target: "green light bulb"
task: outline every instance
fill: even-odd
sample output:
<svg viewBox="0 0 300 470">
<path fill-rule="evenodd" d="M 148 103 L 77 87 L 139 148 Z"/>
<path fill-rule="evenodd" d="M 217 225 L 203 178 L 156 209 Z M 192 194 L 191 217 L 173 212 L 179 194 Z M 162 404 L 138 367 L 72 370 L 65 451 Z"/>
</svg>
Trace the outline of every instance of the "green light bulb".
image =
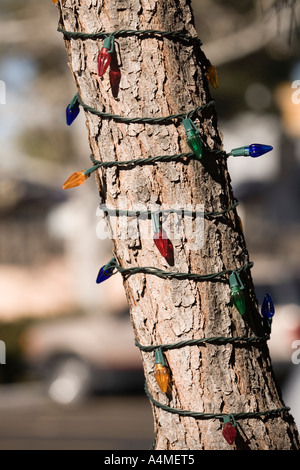
<svg viewBox="0 0 300 470">
<path fill-rule="evenodd" d="M 203 155 L 202 150 L 202 143 L 199 130 L 197 128 L 193 122 L 190 118 L 183 119 L 183 123 L 185 130 L 188 144 L 191 149 L 198 158 L 201 159 Z"/>
<path fill-rule="evenodd" d="M 242 283 L 238 273 L 236 271 L 229 275 L 230 295 L 230 296 L 237 309 L 241 315 L 245 315 L 244 314 L 246 310 L 246 306 L 244 290 L 244 286 Z"/>
</svg>

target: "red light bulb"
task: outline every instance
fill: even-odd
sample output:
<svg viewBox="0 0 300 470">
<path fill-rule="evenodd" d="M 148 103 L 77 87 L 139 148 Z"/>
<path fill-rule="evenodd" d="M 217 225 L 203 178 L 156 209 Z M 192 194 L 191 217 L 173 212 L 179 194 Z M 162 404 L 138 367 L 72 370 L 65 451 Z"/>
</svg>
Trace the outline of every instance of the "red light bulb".
<svg viewBox="0 0 300 470">
<path fill-rule="evenodd" d="M 109 74 L 110 82 L 113 96 L 116 98 L 118 95 L 120 79 L 121 79 L 121 74 L 120 70 L 114 70 L 110 69 Z"/>
<path fill-rule="evenodd" d="M 157 233 L 154 233 L 153 238 L 155 244 L 161 254 L 164 258 L 166 258 L 168 251 L 168 240 L 165 233 L 163 229 L 161 229 L 161 231 Z"/>
<path fill-rule="evenodd" d="M 115 52 L 111 55 L 111 61 L 109 75 L 111 88 L 114 99 L 118 96 L 120 80 L 121 80 L 121 73 L 117 59 L 117 56 Z"/>
<path fill-rule="evenodd" d="M 111 62 L 111 58 L 110 53 L 109 53 L 107 48 L 102 48 L 99 54 L 98 55 L 97 61 L 98 69 L 98 74 L 101 78 L 103 76 Z"/>
<path fill-rule="evenodd" d="M 151 215 L 153 225 L 153 229 L 154 233 L 153 236 L 153 240 L 161 255 L 165 258 L 169 265 L 174 265 L 174 251 L 173 246 L 171 242 L 168 238 L 166 232 L 163 230 L 161 222 L 159 218 L 159 213 L 155 213 Z"/>
<path fill-rule="evenodd" d="M 102 49 L 99 53 L 97 58 L 98 74 L 101 78 L 103 76 L 109 66 L 111 62 L 111 54 L 113 53 L 114 49 L 114 38 L 110 36 L 106 38 L 105 38 Z"/>
<path fill-rule="evenodd" d="M 227 418 L 226 419 L 222 432 L 223 436 L 230 446 L 234 444 L 237 433 L 236 427 L 230 422 L 230 418 Z"/>
</svg>

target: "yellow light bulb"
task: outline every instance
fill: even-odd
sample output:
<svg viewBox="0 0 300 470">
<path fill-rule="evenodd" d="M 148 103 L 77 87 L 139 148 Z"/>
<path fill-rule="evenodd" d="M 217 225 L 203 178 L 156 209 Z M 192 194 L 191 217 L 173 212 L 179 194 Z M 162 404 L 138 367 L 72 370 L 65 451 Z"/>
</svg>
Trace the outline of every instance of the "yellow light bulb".
<svg viewBox="0 0 300 470">
<path fill-rule="evenodd" d="M 71 175 L 65 182 L 62 187 L 64 188 L 62 189 L 69 189 L 80 185 L 84 183 L 89 176 L 89 174 L 86 174 L 85 171 L 79 171 L 81 172 L 76 172 Z"/>
<path fill-rule="evenodd" d="M 210 63 L 208 64 L 207 70 L 206 77 L 213 87 L 214 88 L 218 88 L 218 80 L 217 71 L 215 67 Z"/>
<path fill-rule="evenodd" d="M 166 393 L 170 382 L 170 374 L 167 367 L 166 366 L 162 366 L 162 364 L 158 363 L 159 364 L 155 364 L 155 368 L 154 375 L 157 382 L 160 388 L 163 393 Z"/>
</svg>

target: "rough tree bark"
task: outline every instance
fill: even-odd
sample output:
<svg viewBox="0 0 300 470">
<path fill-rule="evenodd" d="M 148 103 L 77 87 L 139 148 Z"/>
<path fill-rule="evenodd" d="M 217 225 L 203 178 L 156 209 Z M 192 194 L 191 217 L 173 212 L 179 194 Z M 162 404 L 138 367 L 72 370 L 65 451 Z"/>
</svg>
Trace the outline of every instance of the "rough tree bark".
<svg viewBox="0 0 300 470">
<path fill-rule="evenodd" d="M 174 40 L 131 36 L 117 38 L 117 51 L 121 62 L 121 79 L 117 98 L 113 97 L 107 73 L 102 79 L 97 76 L 97 56 L 103 41 L 65 39 L 69 62 L 79 94 L 85 103 L 99 110 L 127 117 L 145 116 L 156 117 L 185 112 L 211 100 L 203 65 L 203 57 L 197 48 Z M 176 408 L 201 412 L 224 413 L 259 411 L 283 407 L 282 397 L 274 379 L 267 346 L 247 346 L 206 344 L 167 351 L 166 355 L 172 377 L 172 387 L 170 396 L 161 393 L 153 376 L 154 364 L 153 353 L 141 353 L 148 388 L 155 399 Z M 243 275 L 247 290 L 248 304 L 245 319 L 229 302 L 229 282 L 198 282 L 186 280 L 163 279 L 147 274 L 135 274 L 124 279 L 124 285 L 131 312 L 132 323 L 137 340 L 143 345 L 173 343 L 186 339 L 216 336 L 250 336 L 261 333 L 259 315 L 250 270 Z M 126 200 L 127 208 L 157 204 L 168 207 L 203 204 L 206 211 L 222 210 L 232 205 L 234 200 L 225 159 L 210 167 L 196 160 L 178 162 L 160 163 L 123 170 L 115 168 L 99 170 L 96 177 L 102 203 L 112 208 L 122 208 L 122 201 Z M 131 29 L 183 30 L 196 37 L 190 0 L 59 0 L 58 7 L 60 14 L 59 25 L 66 30 L 92 33 L 100 31 L 110 32 L 125 28 Z M 126 124 L 100 118 L 87 112 L 86 122 L 91 150 L 96 160 L 127 160 L 159 155 L 189 152 L 183 125 Z M 205 220 L 204 243 L 201 249 L 189 249 L 187 239 L 173 240 L 175 259 L 172 271 L 202 274 L 237 268 L 250 261 L 235 209 L 222 217 Z M 219 419 L 201 420 L 169 413 L 153 406 L 155 441 L 155 449 L 184 449 L 197 450 L 232 449 L 221 435 L 222 423 Z M 287 412 L 281 415 L 241 420 L 242 432 L 236 440 L 235 449 L 247 448 L 252 450 L 299 449 L 298 434 L 293 419 Z M 171 269 L 150 239 L 123 239 L 116 237 L 113 243 L 114 253 L 121 267 L 153 266 L 166 270 Z M 212 107 L 199 115 L 198 125 L 204 144 L 211 148 L 222 148 L 222 138 L 218 128 L 216 110 Z M 115 218 L 115 230 L 122 224 L 122 218 Z M 139 228 L 152 222 L 145 220 Z"/>
</svg>

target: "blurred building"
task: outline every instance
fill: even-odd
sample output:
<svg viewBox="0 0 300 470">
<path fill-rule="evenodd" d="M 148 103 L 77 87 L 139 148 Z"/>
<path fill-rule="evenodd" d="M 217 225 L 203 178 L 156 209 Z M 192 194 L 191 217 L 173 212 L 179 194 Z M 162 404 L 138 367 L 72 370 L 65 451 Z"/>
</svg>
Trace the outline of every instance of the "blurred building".
<svg viewBox="0 0 300 470">
<path fill-rule="evenodd" d="M 62 37 L 57 32 L 57 14 L 55 6 L 49 1 L 44 3 L 30 1 L 25 4 L 15 1 L 1 3 L 2 16 L 0 38 L 4 47 L 0 52 L 0 77 L 6 85 L 6 99 L 0 110 L 1 127 L 0 172 L 0 322 L 17 320 L 23 317 L 46 317 L 50 315 L 72 314 L 79 311 L 104 313 L 122 310 L 127 306 L 120 276 L 116 276 L 110 281 L 111 291 L 96 285 L 95 281 L 99 268 L 111 258 L 111 240 L 99 240 L 95 234 L 99 218 L 96 214 L 99 200 L 93 176 L 80 190 L 62 191 L 62 185 L 70 173 L 89 166 L 89 149 L 84 117 L 82 112 L 70 128 L 65 123 L 65 109 L 76 91 L 68 65 Z M 32 28 L 36 31 L 33 39 L 31 34 Z"/>
</svg>

